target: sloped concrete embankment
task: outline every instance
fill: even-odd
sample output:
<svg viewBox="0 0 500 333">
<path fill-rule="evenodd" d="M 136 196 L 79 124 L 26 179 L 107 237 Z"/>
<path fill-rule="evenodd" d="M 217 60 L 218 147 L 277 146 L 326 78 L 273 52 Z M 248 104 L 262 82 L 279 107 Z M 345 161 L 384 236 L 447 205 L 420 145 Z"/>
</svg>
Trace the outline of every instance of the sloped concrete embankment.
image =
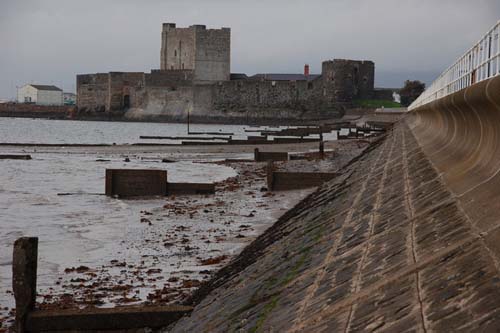
<svg viewBox="0 0 500 333">
<path fill-rule="evenodd" d="M 322 187 L 254 243 L 258 252 L 244 251 L 239 258 L 201 291 L 194 303 L 199 302 L 191 315 L 180 320 L 171 330 L 177 332 L 276 331 L 303 332 L 392 331 L 490 331 L 500 327 L 500 276 L 495 258 L 476 226 L 466 215 L 429 160 L 405 122 L 401 122 L 381 141 L 374 145 L 356 161 L 345 168 L 342 175 Z"/>
</svg>

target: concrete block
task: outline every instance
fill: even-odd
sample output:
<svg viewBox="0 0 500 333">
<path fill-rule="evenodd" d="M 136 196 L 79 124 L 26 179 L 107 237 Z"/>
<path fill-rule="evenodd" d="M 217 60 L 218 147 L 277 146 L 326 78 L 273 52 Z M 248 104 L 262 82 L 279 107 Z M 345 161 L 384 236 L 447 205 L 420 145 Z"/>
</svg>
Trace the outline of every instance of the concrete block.
<svg viewBox="0 0 500 333">
<path fill-rule="evenodd" d="M 192 194 L 211 194 L 215 193 L 215 184 L 211 183 L 175 183 L 167 182 L 167 191 L 168 195 Z"/>
<path fill-rule="evenodd" d="M 274 143 L 299 143 L 314 142 L 318 142 L 321 140 L 318 138 L 292 138 L 280 137 L 276 137 L 273 139 Z"/>
<path fill-rule="evenodd" d="M 233 139 L 229 141 L 229 144 L 236 145 L 248 145 L 267 144 L 271 144 L 274 142 L 269 140 L 255 139 Z"/>
<path fill-rule="evenodd" d="M 269 161 L 288 161 L 289 157 L 288 156 L 288 152 L 260 152 L 258 148 L 255 148 L 254 153 L 254 159 L 256 162 Z"/>
<path fill-rule="evenodd" d="M 265 135 L 253 136 L 249 135 L 251 136 L 247 136 L 247 140 L 259 141 L 259 140 L 263 141 L 267 141 L 267 136 Z"/>
<path fill-rule="evenodd" d="M 167 171 L 163 170 L 141 169 L 106 169 L 106 195 L 109 196 L 129 197 L 144 196 L 165 196 L 167 193 Z"/>
</svg>

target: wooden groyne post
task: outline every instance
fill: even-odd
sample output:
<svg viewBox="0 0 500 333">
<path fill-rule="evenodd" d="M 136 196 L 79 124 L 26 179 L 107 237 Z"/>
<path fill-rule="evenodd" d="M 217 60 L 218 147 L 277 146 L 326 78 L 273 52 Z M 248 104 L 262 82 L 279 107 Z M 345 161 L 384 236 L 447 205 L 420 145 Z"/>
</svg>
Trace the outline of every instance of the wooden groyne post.
<svg viewBox="0 0 500 333">
<path fill-rule="evenodd" d="M 323 159 L 324 159 L 324 146 L 323 133 L 320 133 L 319 151 L 320 158 Z"/>
<path fill-rule="evenodd" d="M 34 310 L 36 299 L 37 265 L 38 253 L 38 237 L 23 237 L 16 240 L 14 244 L 12 267 L 12 283 L 16 306 L 15 329 L 17 333 L 21 333 L 25 332 L 27 318 L 29 313 Z"/>
<path fill-rule="evenodd" d="M 190 313 L 193 308 L 189 306 L 174 305 L 160 306 L 135 306 L 122 308 L 118 307 L 106 309 L 100 308 L 51 310 L 35 310 L 38 249 L 38 237 L 23 237 L 16 240 L 14 244 L 12 270 L 13 268 L 13 288 L 16 305 L 16 314 L 14 330 L 18 333 L 33 332 L 101 332 L 106 331 L 121 332 L 144 327 L 159 328 L 168 326 L 184 315 Z"/>
<path fill-rule="evenodd" d="M 268 160 L 270 161 L 267 161 L 266 170 L 266 180 L 267 186 L 269 191 L 273 191 L 274 187 L 274 178 L 273 180 L 274 172 L 274 164 L 272 160 Z"/>
<path fill-rule="evenodd" d="M 20 155 L 14 154 L 16 155 L 10 154 L 2 154 L 1 156 L 0 154 L 0 159 L 6 159 L 23 160 L 30 160 L 32 159 L 30 155 Z"/>
</svg>

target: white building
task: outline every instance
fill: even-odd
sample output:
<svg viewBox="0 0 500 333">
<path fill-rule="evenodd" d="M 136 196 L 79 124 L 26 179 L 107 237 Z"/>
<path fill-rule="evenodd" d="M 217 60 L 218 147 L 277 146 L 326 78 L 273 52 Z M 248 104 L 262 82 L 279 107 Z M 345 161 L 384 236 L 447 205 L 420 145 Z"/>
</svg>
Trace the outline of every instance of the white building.
<svg viewBox="0 0 500 333">
<path fill-rule="evenodd" d="M 42 85 L 28 84 L 21 87 L 17 89 L 17 101 L 20 103 L 31 103 L 39 105 L 63 105 L 63 91 L 59 88 L 55 86 L 51 85 Z"/>
</svg>

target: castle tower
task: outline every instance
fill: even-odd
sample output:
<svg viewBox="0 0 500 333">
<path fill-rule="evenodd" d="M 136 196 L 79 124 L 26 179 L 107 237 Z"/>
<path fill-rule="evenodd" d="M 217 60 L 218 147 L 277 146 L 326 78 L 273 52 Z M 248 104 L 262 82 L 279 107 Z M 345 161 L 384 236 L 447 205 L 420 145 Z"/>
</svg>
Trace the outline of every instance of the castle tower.
<svg viewBox="0 0 500 333">
<path fill-rule="evenodd" d="M 203 25 L 193 25 L 187 28 L 177 28 L 175 23 L 164 23 L 162 31 L 162 40 L 160 66 L 161 70 L 194 70 L 194 80 L 201 82 L 206 81 L 225 81 L 230 79 L 230 28 L 212 29 L 208 29 Z"/>
<path fill-rule="evenodd" d="M 322 74 L 324 89 L 324 96 L 332 103 L 338 102 L 343 103 L 350 103 L 354 99 L 368 99 L 373 97 L 374 84 L 375 66 L 372 61 L 364 61 L 340 59 L 336 59 L 322 62 Z"/>
</svg>

